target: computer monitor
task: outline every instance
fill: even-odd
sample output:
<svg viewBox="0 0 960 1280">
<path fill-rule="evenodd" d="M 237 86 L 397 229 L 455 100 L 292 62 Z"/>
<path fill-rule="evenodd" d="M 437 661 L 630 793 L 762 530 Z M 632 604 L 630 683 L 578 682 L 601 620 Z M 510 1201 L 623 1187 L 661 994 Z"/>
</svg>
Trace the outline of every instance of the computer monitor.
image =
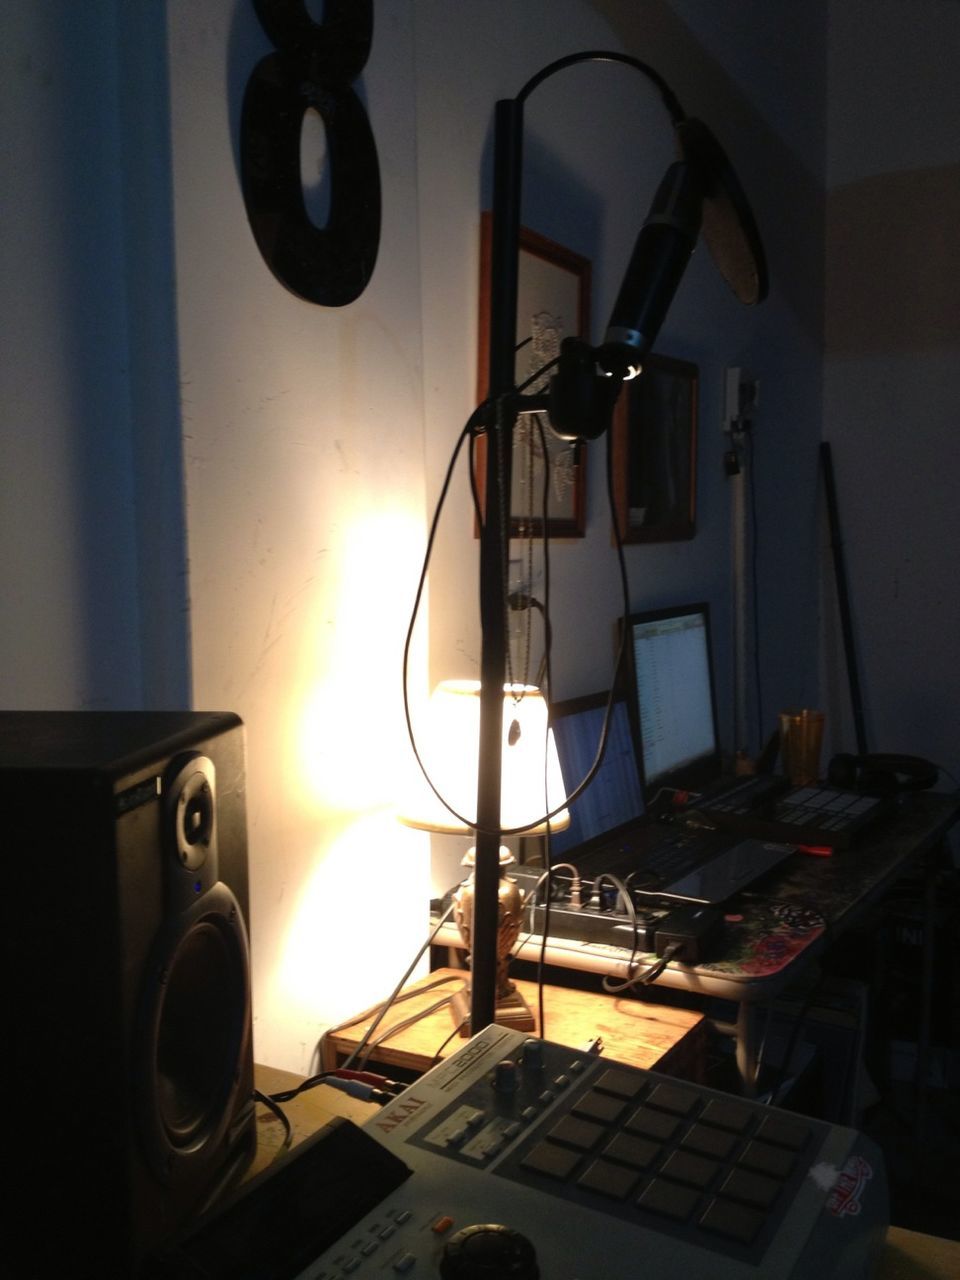
<svg viewBox="0 0 960 1280">
<path fill-rule="evenodd" d="M 616 833 L 641 817 L 644 812 L 643 790 L 629 713 L 624 699 L 618 696 L 612 704 L 605 754 L 597 773 L 582 794 L 568 805 L 571 818 L 569 827 L 552 835 L 550 841 L 551 861 L 555 862 L 586 853 L 601 842 L 616 837 Z M 581 783 L 592 765 L 599 745 L 608 697 L 608 693 L 598 693 L 554 703 L 549 712 L 565 788 L 568 794 Z"/>
<path fill-rule="evenodd" d="M 621 621 L 627 629 L 628 673 L 628 697 L 636 725 L 647 801 L 662 787 L 698 788 L 720 776 L 721 756 L 717 731 L 708 605 L 701 603 L 635 613 Z"/>
</svg>

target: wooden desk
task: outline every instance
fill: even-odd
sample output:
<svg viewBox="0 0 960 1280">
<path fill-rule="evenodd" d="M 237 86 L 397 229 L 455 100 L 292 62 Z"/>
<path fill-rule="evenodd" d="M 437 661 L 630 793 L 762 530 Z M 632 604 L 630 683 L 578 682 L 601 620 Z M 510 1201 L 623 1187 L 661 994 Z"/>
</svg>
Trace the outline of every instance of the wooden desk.
<svg viewBox="0 0 960 1280">
<path fill-rule="evenodd" d="M 955 1280 L 960 1274 L 960 1242 L 923 1234 L 892 1226 L 888 1231 L 875 1280 Z"/>
<path fill-rule="evenodd" d="M 856 845 L 825 858 L 797 853 L 729 903 L 716 951 L 710 959 L 691 966 L 672 960 L 656 980 L 659 988 L 676 988 L 735 1003 L 737 1007 L 736 1036 L 737 1062 L 745 1094 L 755 1090 L 762 1022 L 755 1010 L 774 998 L 841 933 L 857 924 L 904 872 L 923 861 L 925 865 L 925 920 L 932 921 L 937 862 L 944 855 L 944 837 L 960 816 L 959 797 L 925 792 L 905 794 L 901 808 L 866 832 Z M 602 975 L 626 978 L 631 962 L 655 962 L 653 955 L 635 955 L 626 943 L 616 943 L 612 935 L 601 947 L 576 939 L 550 937 L 546 947 L 547 964 Z M 930 1010 L 928 993 L 919 1008 L 917 1080 L 925 1080 L 925 1047 L 929 1040 Z M 543 939 L 535 932 L 523 933 L 515 954 L 522 961 L 538 962 Z M 926 928 L 921 992 L 932 990 L 933 954 L 932 933 Z M 457 928 L 450 920 L 436 934 L 437 945 L 455 950 L 463 947 Z"/>
<path fill-rule="evenodd" d="M 701 1081 L 706 1028 L 702 1014 L 660 1005 L 646 1005 L 640 1000 L 547 986 L 544 990 L 545 1039 L 579 1048 L 598 1035 L 602 1040 L 604 1056 L 634 1065 Z M 461 969 L 437 969 L 405 990 L 418 993 L 398 1004 L 372 1037 L 376 1047 L 370 1053 L 369 1064 L 379 1070 L 393 1067 L 420 1074 L 464 1043 L 455 1030 L 448 1002 L 453 993 L 463 987 L 469 975 Z M 357 1025 L 326 1035 L 321 1070 L 331 1070 L 342 1064 L 358 1045 L 368 1023 L 366 1019 Z M 537 1017 L 537 983 L 517 981 L 516 985 Z M 390 1029 L 440 1000 L 444 1003 L 417 1021 L 392 1033 Z"/>
<path fill-rule="evenodd" d="M 356 1099 L 335 1088 L 320 1083 L 281 1106 L 292 1126 L 291 1149 L 336 1117 L 346 1117 L 361 1126 L 381 1109 L 377 1104 Z M 257 1148 L 255 1157 L 244 1177 L 245 1182 L 262 1171 L 283 1151 L 285 1131 L 279 1118 L 264 1105 L 258 1104 L 256 1110 L 257 1132 Z M 288 1090 L 301 1083 L 302 1077 L 277 1068 L 255 1064 L 255 1084 L 260 1093 L 270 1095 Z"/>
</svg>

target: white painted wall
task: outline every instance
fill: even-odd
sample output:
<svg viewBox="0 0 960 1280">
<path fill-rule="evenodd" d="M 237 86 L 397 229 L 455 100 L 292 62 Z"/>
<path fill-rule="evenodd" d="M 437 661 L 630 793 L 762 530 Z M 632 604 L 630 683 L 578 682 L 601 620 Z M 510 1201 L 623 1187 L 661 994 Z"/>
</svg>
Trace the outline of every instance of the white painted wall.
<svg viewBox="0 0 960 1280">
<path fill-rule="evenodd" d="M 960 713 L 957 653 L 960 648 L 960 601 L 954 557 L 960 538 L 955 479 L 960 466 L 957 408 L 960 397 L 960 246 L 960 92 L 954 68 L 960 41 L 960 7 L 948 0 L 844 0 L 830 4 L 827 327 L 824 393 L 824 434 L 834 452 L 869 749 L 922 754 L 960 776 L 960 756 L 955 729 Z M 836 617 L 828 616 L 825 652 L 830 714 L 838 729 L 838 747 L 856 749 Z"/>
<path fill-rule="evenodd" d="M 0 259 L 3 335 L 0 377 L 3 446 L 0 461 L 0 553 L 2 560 L 2 614 L 0 618 L 0 683 L 3 704 L 12 708 L 137 705 L 142 695 L 138 643 L 138 593 L 123 236 L 118 77 L 113 3 L 83 8 L 55 0 L 50 5 L 6 4 L 0 17 L 0 130 L 4 196 Z"/>
<path fill-rule="evenodd" d="M 241 195 L 237 163 L 238 114 L 247 75 L 271 48 L 249 5 L 197 6 L 187 0 L 169 0 L 177 305 L 189 548 L 194 704 L 235 709 L 247 725 L 255 1048 L 261 1060 L 304 1069 L 321 1028 L 388 994 L 427 931 L 426 838 L 399 827 L 391 810 L 402 738 L 400 654 L 423 547 L 423 441 L 413 54 L 408 6 L 378 4 L 374 48 L 362 82 L 380 157 L 384 223 L 376 269 L 364 295 L 345 308 L 324 308 L 299 300 L 274 278 L 255 247 Z"/>
</svg>

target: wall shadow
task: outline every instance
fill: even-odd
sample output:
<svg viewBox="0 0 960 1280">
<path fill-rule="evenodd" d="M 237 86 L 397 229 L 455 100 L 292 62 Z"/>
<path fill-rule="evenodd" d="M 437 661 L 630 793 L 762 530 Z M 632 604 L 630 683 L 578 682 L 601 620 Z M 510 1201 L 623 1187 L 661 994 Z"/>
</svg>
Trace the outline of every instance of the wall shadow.
<svg viewBox="0 0 960 1280">
<path fill-rule="evenodd" d="M 960 278 L 960 164 L 929 169 L 875 175 L 834 189 L 827 198 L 827 278 L 829 282 L 826 333 L 827 352 L 832 355 L 923 351 L 960 342 L 960 306 L 957 299 L 957 283 Z"/>
</svg>

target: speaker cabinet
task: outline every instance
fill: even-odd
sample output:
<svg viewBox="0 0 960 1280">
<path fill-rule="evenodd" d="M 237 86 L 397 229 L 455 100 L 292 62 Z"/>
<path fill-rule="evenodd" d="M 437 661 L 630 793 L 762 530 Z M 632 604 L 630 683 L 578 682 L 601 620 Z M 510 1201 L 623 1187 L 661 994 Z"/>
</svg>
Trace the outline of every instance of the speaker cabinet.
<svg viewBox="0 0 960 1280">
<path fill-rule="evenodd" d="M 242 1171 L 255 1149 L 252 1057 L 243 725 L 230 713 L 2 712 L 0 716 L 0 822 L 2 826 L 2 1000 L 5 1090 L 5 1252 L 29 1261 L 15 1276 L 134 1277 L 151 1250 L 203 1208 Z"/>
</svg>

